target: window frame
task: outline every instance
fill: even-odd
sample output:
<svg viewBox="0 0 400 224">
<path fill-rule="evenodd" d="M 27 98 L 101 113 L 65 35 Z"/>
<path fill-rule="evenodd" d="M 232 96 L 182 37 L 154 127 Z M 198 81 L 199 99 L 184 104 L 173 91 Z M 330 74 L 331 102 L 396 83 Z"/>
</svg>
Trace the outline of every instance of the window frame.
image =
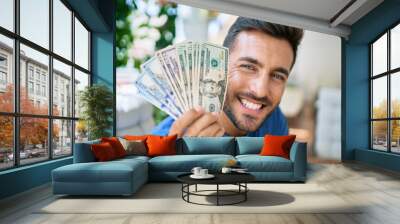
<svg viewBox="0 0 400 224">
<path fill-rule="evenodd" d="M 391 69 L 391 33 L 392 29 L 400 25 L 400 20 L 388 27 L 384 32 L 379 35 L 368 44 L 369 50 L 369 79 L 368 77 L 369 85 L 369 150 L 384 152 L 398 155 L 400 152 L 392 152 L 392 139 L 391 133 L 392 125 L 392 121 L 400 121 L 400 117 L 392 117 L 392 110 L 391 106 L 392 102 L 391 95 L 392 88 L 391 83 L 392 76 L 399 72 L 400 72 L 400 67 L 395 68 Z M 385 118 L 373 118 L 373 82 L 374 80 L 382 77 L 386 77 L 387 95 L 387 103 L 386 108 L 387 112 Z M 382 73 L 374 75 L 373 72 L 373 44 L 385 35 L 387 33 L 387 64 L 386 71 Z M 387 130 L 386 131 L 387 138 L 386 139 L 386 151 L 381 150 L 374 148 L 373 123 L 377 121 L 386 121 Z"/>
<path fill-rule="evenodd" d="M 14 80 L 14 87 L 13 112 L 4 112 L 0 111 L 0 116 L 9 117 L 13 118 L 13 166 L 0 168 L 0 172 L 21 167 L 45 162 L 51 160 L 73 156 L 75 139 L 75 126 L 80 117 L 75 117 L 75 108 L 71 107 L 71 114 L 64 116 L 53 115 L 53 75 L 53 58 L 71 67 L 71 92 L 72 94 L 71 105 L 75 104 L 75 90 L 74 86 L 75 78 L 75 69 L 76 69 L 88 75 L 89 81 L 88 86 L 92 86 L 91 51 L 92 48 L 91 43 L 92 31 L 80 16 L 72 8 L 65 0 L 59 0 L 71 13 L 70 24 L 71 22 L 71 59 L 67 59 L 53 51 L 53 20 L 53 0 L 48 0 L 49 8 L 49 45 L 48 49 L 20 35 L 20 0 L 14 0 L 13 3 L 14 16 L 13 21 L 14 30 L 12 31 L 0 26 L 0 34 L 13 40 L 12 69 L 12 73 Z M 48 81 L 45 88 L 48 93 L 44 92 L 48 98 L 48 111 L 46 115 L 21 113 L 20 108 L 20 87 L 21 83 L 20 76 L 20 45 L 22 44 L 48 56 Z M 48 125 L 47 147 L 48 155 L 38 162 L 34 162 L 21 164 L 20 157 L 20 119 L 25 117 L 28 118 L 43 118 L 47 119 Z M 67 155 L 53 156 L 54 149 L 53 144 L 53 122 L 57 120 L 71 121 L 71 153 Z M 75 63 L 75 18 L 81 23 L 88 32 L 88 70 Z M 29 64 L 27 64 L 26 82 L 30 81 L 30 75 L 28 71 Z M 34 69 L 32 82 L 36 85 L 36 69 Z M 41 75 L 40 71 L 38 83 L 42 83 Z M 37 90 L 34 88 L 34 92 Z"/>
</svg>

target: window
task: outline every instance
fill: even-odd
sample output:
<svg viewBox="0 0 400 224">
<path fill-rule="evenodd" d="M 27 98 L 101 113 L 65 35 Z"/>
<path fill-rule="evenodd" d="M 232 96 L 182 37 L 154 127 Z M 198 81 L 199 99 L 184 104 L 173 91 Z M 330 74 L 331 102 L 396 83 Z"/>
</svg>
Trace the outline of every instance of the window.
<svg viewBox="0 0 400 224">
<path fill-rule="evenodd" d="M 79 114 L 73 106 L 80 97 L 76 95 L 79 91 L 74 87 L 88 86 L 91 74 L 90 67 L 90 32 L 85 24 L 78 17 L 66 1 L 58 0 L 0 0 L 0 63 L 0 83 L 6 83 L 7 88 L 0 89 L 0 170 L 10 169 L 29 164 L 41 162 L 65 156 L 72 155 L 75 136 L 79 135 L 80 139 L 87 139 L 87 132 L 85 126 L 75 127 L 79 122 Z M 15 89 L 15 77 L 19 86 Z M 19 94 L 15 94 L 15 90 L 19 90 Z M 14 25 L 14 21 L 20 22 Z M 16 62 L 14 58 L 20 58 Z"/>
<path fill-rule="evenodd" d="M 29 66 L 29 72 L 28 70 L 29 79 L 32 80 L 34 79 L 34 74 L 33 67 L 31 66 Z"/>
<path fill-rule="evenodd" d="M 3 71 L 0 70 L 0 84 L 5 85 L 7 84 L 7 74 Z"/>
<path fill-rule="evenodd" d="M 46 97 L 46 86 L 42 85 L 42 96 Z"/>
<path fill-rule="evenodd" d="M 14 18 L 14 12 L 13 7 L 14 9 L 14 3 L 13 5 L 14 0 L 1 0 L 0 3 L 0 26 L 11 31 L 15 30 L 14 29 L 13 16 Z"/>
<path fill-rule="evenodd" d="M 0 54 L 0 91 L 5 91 L 7 83 L 7 56 L 3 54 Z"/>
<path fill-rule="evenodd" d="M 371 57 L 371 73 L 370 77 L 371 93 L 371 149 L 395 153 L 400 153 L 400 89 L 398 88 L 400 85 L 400 24 L 388 30 L 370 45 Z"/>
<path fill-rule="evenodd" d="M 36 84 L 36 95 L 38 95 L 39 97 L 40 93 L 40 84 Z"/>
<path fill-rule="evenodd" d="M 14 45 L 13 40 L 0 33 L 0 55 L 1 59 L 0 74 L 0 113 L 12 113 L 14 110 L 14 87 L 13 78 L 14 74 L 11 63 L 13 57 Z M 0 22 L 3 15 L 1 15 L 3 9 L 0 9 Z M 0 8 L 4 2 L 0 0 Z M 0 148 L 4 147 L 0 141 Z M 7 58 L 10 60 L 6 63 Z M 6 143 L 10 146 L 11 144 Z M 0 165 L 0 170 L 2 166 Z M 1 161 L 0 159 L 0 163 L 1 165 Z"/>
<path fill-rule="evenodd" d="M 34 85 L 32 81 L 29 81 L 28 84 L 28 92 L 29 94 L 33 94 L 34 92 Z"/>
</svg>

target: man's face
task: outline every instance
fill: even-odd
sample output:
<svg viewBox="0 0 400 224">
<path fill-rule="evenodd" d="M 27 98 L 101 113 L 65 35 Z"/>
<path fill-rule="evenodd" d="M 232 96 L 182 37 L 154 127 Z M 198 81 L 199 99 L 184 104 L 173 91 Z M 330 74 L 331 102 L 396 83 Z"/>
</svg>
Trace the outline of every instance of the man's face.
<svg viewBox="0 0 400 224">
<path fill-rule="evenodd" d="M 230 51 L 228 86 L 226 100 L 224 106 L 224 112 L 239 130 L 248 132 L 257 130 L 262 123 L 266 118 L 279 104 L 285 88 L 289 73 L 293 60 L 293 51 L 288 41 L 283 39 L 278 39 L 259 31 L 242 31 L 238 35 Z"/>
</svg>

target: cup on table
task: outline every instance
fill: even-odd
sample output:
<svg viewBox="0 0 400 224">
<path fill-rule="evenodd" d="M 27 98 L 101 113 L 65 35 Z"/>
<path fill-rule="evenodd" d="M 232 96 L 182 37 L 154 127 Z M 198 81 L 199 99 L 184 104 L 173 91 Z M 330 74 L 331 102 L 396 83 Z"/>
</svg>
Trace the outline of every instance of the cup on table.
<svg viewBox="0 0 400 224">
<path fill-rule="evenodd" d="M 227 167 L 222 167 L 222 168 L 221 172 L 224 173 L 229 173 L 233 170 L 231 168 Z"/>
<path fill-rule="evenodd" d="M 208 169 L 201 169 L 200 172 L 200 176 L 207 176 L 208 174 Z"/>
<path fill-rule="evenodd" d="M 202 174 L 200 173 L 202 169 L 202 167 L 196 167 L 192 168 L 191 172 L 195 175 L 198 176 Z"/>
</svg>

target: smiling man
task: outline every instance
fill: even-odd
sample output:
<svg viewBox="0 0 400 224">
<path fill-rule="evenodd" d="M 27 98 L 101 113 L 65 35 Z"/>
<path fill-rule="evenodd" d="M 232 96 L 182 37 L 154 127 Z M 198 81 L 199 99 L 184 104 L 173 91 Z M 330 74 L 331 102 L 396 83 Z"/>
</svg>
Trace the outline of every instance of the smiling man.
<svg viewBox="0 0 400 224">
<path fill-rule="evenodd" d="M 200 108 L 194 108 L 188 111 L 175 121 L 170 116 L 160 123 L 151 133 L 159 135 L 171 135 L 176 134 L 180 137 L 185 136 L 221 136 L 225 135 L 236 136 L 262 136 L 266 134 L 279 135 L 288 135 L 287 121 L 280 109 L 279 104 L 283 95 L 290 72 L 295 62 L 297 50 L 303 36 L 303 30 L 295 28 L 247 18 L 239 17 L 231 27 L 224 41 L 224 46 L 230 49 L 228 85 L 223 111 L 219 113 L 209 113 Z"/>
</svg>

